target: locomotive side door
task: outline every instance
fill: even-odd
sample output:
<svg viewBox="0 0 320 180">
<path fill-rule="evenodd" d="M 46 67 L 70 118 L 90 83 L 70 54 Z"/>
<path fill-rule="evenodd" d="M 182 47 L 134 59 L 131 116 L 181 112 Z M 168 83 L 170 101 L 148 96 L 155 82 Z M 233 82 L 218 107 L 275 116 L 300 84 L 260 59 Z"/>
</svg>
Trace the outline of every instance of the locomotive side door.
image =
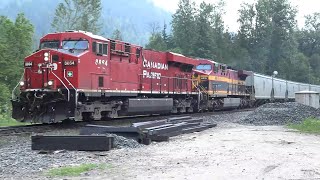
<svg viewBox="0 0 320 180">
<path fill-rule="evenodd" d="M 110 68 L 109 69 L 110 64 L 108 56 L 109 49 L 108 44 L 107 42 L 93 42 L 92 45 L 92 50 L 94 53 L 94 62 L 96 66 L 96 70 L 95 71 L 91 73 L 91 89 L 95 89 L 100 90 L 109 88 L 110 80 L 109 72 Z"/>
</svg>

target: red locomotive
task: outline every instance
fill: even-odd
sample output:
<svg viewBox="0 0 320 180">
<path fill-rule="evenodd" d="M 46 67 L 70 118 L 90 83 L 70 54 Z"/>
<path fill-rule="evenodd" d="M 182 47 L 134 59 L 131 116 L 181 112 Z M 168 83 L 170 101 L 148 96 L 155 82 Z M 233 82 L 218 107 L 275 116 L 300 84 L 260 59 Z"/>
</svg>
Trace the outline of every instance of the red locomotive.
<svg viewBox="0 0 320 180">
<path fill-rule="evenodd" d="M 91 33 L 79 31 L 69 31 L 65 32 L 48 34 L 40 39 L 40 49 L 24 59 L 24 74 L 19 84 L 20 88 L 20 94 L 12 99 L 13 109 L 12 117 L 19 121 L 27 121 L 47 123 L 56 123 L 66 119 L 85 120 L 93 120 L 105 118 L 112 118 L 125 115 L 179 113 L 198 111 L 199 103 L 198 99 L 199 93 L 192 78 L 194 65 L 197 65 L 198 61 L 175 53 L 146 50 L 139 46 L 98 36 Z"/>
</svg>

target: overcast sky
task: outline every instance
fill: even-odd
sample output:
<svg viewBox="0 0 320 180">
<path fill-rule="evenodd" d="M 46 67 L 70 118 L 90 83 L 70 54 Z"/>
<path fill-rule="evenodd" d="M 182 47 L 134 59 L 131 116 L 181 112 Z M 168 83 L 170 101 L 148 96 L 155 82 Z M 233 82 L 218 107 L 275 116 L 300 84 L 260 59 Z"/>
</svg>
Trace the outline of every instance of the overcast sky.
<svg viewBox="0 0 320 180">
<path fill-rule="evenodd" d="M 225 10 L 226 12 L 224 19 L 226 26 L 230 28 L 228 29 L 231 31 L 237 31 L 237 30 L 239 26 L 237 22 L 238 14 L 238 10 L 243 2 L 254 2 L 254 0 L 225 0 L 226 4 Z M 295 7 L 296 5 L 299 11 L 298 16 L 297 18 L 299 27 L 303 27 L 304 23 L 304 16 L 310 14 L 314 12 L 320 12 L 320 0 L 290 0 Z M 149 0 L 151 1 L 157 6 L 163 9 L 172 13 L 174 13 L 177 7 L 179 0 Z M 218 2 L 218 0 L 205 0 L 206 2 L 213 3 Z M 196 4 L 200 4 L 203 0 L 195 0 Z"/>
</svg>

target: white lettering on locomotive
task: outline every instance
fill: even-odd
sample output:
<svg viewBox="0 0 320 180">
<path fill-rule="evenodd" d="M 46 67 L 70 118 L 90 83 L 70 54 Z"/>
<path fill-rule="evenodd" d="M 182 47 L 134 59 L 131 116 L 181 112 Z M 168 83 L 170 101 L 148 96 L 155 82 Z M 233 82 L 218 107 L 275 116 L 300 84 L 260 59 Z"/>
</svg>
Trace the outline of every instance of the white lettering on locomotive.
<svg viewBox="0 0 320 180">
<path fill-rule="evenodd" d="M 108 61 L 107 60 L 97 59 L 95 61 L 96 66 L 97 65 L 103 65 L 108 66 Z"/>
<path fill-rule="evenodd" d="M 75 66 L 76 65 L 76 61 L 64 61 L 64 65 L 67 66 Z"/>
<path fill-rule="evenodd" d="M 146 70 L 143 70 L 143 78 L 161 79 L 161 73 L 155 72 L 150 72 Z"/>
<path fill-rule="evenodd" d="M 32 67 L 33 66 L 33 62 L 25 62 L 25 67 Z"/>
<path fill-rule="evenodd" d="M 161 70 L 168 70 L 168 64 L 166 64 L 158 62 L 149 61 L 145 59 L 143 61 L 143 67 L 146 68 L 151 68 Z"/>
</svg>

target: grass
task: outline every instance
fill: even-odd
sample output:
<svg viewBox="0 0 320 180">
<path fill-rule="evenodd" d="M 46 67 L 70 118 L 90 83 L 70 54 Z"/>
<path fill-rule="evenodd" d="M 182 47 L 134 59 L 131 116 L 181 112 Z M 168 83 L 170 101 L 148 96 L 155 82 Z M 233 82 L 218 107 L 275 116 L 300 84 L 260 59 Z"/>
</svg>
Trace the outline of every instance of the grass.
<svg viewBox="0 0 320 180">
<path fill-rule="evenodd" d="M 305 119 L 302 123 L 298 124 L 289 124 L 288 127 L 292 129 L 296 129 L 302 132 L 309 133 L 311 133 L 320 134 L 320 120 L 318 119 L 312 118 L 309 118 Z"/>
<path fill-rule="evenodd" d="M 1 117 L 1 114 L 0 117 L 0 127 L 14 126 L 25 125 L 31 124 L 29 123 L 24 123 L 18 122 L 11 118 L 9 118 Z"/>
<path fill-rule="evenodd" d="M 80 164 L 82 165 L 74 166 L 68 166 L 56 168 L 49 170 L 47 174 L 50 176 L 78 176 L 85 172 L 87 172 L 95 169 L 99 169 L 101 170 L 107 168 L 107 165 L 105 164 Z"/>
</svg>

